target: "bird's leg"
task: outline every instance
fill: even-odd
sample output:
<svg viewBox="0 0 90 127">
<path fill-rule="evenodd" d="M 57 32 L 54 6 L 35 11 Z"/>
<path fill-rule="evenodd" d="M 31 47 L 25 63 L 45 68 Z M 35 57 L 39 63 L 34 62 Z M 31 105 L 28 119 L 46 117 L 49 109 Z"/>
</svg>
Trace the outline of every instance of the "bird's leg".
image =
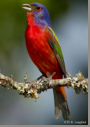
<svg viewBox="0 0 90 127">
<path fill-rule="evenodd" d="M 44 74 L 42 75 L 36 79 L 37 81 L 41 79 L 43 76 L 44 78 Z"/>
<path fill-rule="evenodd" d="M 52 74 L 49 72 L 46 73 L 47 79 L 46 77 L 42 77 L 42 79 L 48 82 L 49 84 L 49 82 L 53 77 L 56 73 L 57 72 L 53 72 Z"/>
<path fill-rule="evenodd" d="M 53 72 L 52 74 L 49 72 L 47 72 L 46 75 L 49 80 L 50 80 L 54 77 L 52 76 L 55 76 L 56 72 Z"/>
<path fill-rule="evenodd" d="M 49 84 L 49 82 L 53 77 L 56 73 L 55 71 L 52 75 L 50 72 L 47 72 L 45 77 L 45 75 L 42 75 L 33 81 L 28 81 L 27 78 L 27 72 L 25 75 L 25 79 L 24 77 L 25 83 L 29 84 L 29 88 L 30 88 L 35 85 L 37 84 L 35 83 L 41 79 L 47 81 Z M 47 76 L 47 77 L 46 78 L 46 76 Z"/>
<path fill-rule="evenodd" d="M 56 73 L 57 72 L 53 72 L 52 74 L 49 72 L 47 72 L 46 75 L 48 77 L 42 76 L 42 79 L 44 79 L 48 81 L 50 81 Z"/>
<path fill-rule="evenodd" d="M 30 82 L 30 84 L 35 85 L 37 81 L 38 81 L 45 75 L 42 75 L 36 79 L 35 80 Z"/>
</svg>

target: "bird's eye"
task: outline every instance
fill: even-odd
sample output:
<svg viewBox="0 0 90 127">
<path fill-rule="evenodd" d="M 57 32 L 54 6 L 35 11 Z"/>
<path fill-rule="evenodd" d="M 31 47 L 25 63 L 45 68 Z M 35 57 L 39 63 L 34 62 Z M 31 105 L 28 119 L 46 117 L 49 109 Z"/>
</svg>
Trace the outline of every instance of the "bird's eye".
<svg viewBox="0 0 90 127">
<path fill-rule="evenodd" d="M 36 9 L 38 11 L 42 10 L 41 9 L 41 7 L 37 6 Z"/>
</svg>

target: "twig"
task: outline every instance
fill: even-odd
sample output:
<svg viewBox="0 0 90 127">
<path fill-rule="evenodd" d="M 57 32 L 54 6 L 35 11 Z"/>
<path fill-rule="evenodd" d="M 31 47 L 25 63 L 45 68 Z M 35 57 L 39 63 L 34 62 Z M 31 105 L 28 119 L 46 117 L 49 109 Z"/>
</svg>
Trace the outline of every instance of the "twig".
<svg viewBox="0 0 90 127">
<path fill-rule="evenodd" d="M 82 75 L 80 71 L 78 74 L 77 73 L 75 77 L 72 77 L 69 73 L 68 71 L 67 73 L 69 77 L 68 78 L 60 79 L 52 80 L 48 80 L 48 78 L 45 78 L 45 77 L 38 80 L 32 81 L 33 82 L 28 82 L 27 78 L 27 74 L 25 74 L 24 79 L 25 82 L 24 83 L 20 83 L 13 81 L 12 77 L 13 78 L 12 74 L 10 77 L 4 76 L 4 75 L 0 73 L 0 85 L 4 87 L 7 87 L 9 89 L 14 89 L 18 90 L 20 95 L 24 95 L 25 97 L 29 97 L 33 98 L 33 96 L 36 100 L 39 97 L 38 94 L 39 93 L 48 89 L 59 87 L 64 86 L 65 88 L 65 86 L 69 87 L 73 87 L 75 92 L 78 94 L 79 94 L 82 90 L 83 94 L 88 94 L 88 79 L 85 79 L 83 75 Z"/>
</svg>

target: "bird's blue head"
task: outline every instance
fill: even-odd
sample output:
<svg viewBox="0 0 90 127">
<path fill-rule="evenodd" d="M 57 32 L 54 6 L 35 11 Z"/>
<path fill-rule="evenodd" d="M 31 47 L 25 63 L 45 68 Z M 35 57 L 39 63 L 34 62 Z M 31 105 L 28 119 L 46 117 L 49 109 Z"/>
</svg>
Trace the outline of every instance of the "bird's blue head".
<svg viewBox="0 0 90 127">
<path fill-rule="evenodd" d="M 28 13 L 33 14 L 34 18 L 35 25 L 36 24 L 46 26 L 47 26 L 51 27 L 51 23 L 49 15 L 47 8 L 43 5 L 39 3 L 32 3 L 30 4 L 24 4 L 22 5 L 26 6 L 21 8 L 25 9 Z"/>
</svg>

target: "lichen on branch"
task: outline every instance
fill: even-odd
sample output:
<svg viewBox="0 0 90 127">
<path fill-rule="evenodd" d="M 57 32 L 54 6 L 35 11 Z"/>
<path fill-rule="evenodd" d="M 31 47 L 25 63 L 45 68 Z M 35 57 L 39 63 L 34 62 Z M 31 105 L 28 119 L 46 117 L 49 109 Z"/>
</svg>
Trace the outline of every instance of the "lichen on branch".
<svg viewBox="0 0 90 127">
<path fill-rule="evenodd" d="M 77 73 L 75 77 L 72 77 L 69 73 L 68 71 L 67 73 L 69 77 L 68 78 L 60 79 L 54 79 L 56 80 L 50 79 L 50 80 L 47 78 L 43 77 L 34 81 L 27 81 L 27 74 L 25 74 L 24 78 L 24 82 L 22 83 L 15 82 L 12 78 L 13 78 L 12 74 L 10 77 L 4 76 L 1 72 L 0 75 L 0 85 L 9 89 L 13 89 L 18 90 L 20 95 L 23 95 L 28 98 L 29 97 L 37 99 L 39 97 L 38 94 L 40 94 L 43 90 L 43 92 L 48 89 L 59 87 L 63 86 L 63 87 L 67 86 L 68 88 L 71 87 L 72 87 L 77 94 L 79 94 L 82 90 L 83 94 L 88 94 L 88 79 L 85 79 L 83 75 L 82 75 L 80 71 L 78 74 Z"/>
</svg>

